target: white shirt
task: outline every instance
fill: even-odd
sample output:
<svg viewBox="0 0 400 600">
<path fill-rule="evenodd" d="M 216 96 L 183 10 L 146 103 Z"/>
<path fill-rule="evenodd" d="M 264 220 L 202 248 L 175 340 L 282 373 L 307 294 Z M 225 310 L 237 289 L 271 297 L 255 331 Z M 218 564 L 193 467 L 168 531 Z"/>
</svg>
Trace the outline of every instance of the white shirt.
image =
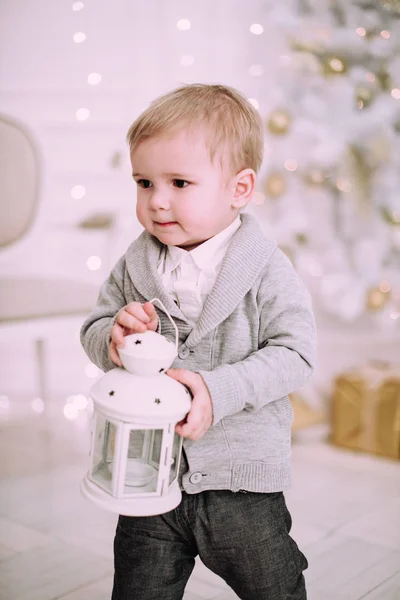
<svg viewBox="0 0 400 600">
<path fill-rule="evenodd" d="M 241 225 L 241 220 L 239 215 L 233 223 L 216 235 L 190 251 L 174 246 L 167 246 L 161 253 L 158 272 L 161 276 L 165 288 L 173 296 L 184 315 L 188 320 L 196 322 L 201 312 L 206 299 L 212 288 L 218 275 L 227 249 L 232 237 Z"/>
</svg>

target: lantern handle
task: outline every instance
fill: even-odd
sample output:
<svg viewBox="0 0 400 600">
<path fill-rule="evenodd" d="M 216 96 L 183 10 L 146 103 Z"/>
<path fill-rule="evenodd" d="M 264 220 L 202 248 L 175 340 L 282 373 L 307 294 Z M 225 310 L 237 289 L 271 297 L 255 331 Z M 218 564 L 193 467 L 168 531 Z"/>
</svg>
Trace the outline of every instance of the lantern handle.
<svg viewBox="0 0 400 600">
<path fill-rule="evenodd" d="M 164 305 L 158 298 L 153 298 L 153 299 L 149 301 L 152 303 L 156 302 L 160 305 L 164 312 L 171 322 L 175 330 L 175 345 L 176 351 L 178 351 L 179 335 L 178 329 L 174 321 Z"/>
</svg>

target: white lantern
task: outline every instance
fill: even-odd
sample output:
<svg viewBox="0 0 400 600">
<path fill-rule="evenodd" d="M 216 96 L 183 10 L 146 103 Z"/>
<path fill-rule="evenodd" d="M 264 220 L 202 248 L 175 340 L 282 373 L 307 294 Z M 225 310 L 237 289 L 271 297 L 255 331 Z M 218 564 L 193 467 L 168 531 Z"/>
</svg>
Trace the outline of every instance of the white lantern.
<svg viewBox="0 0 400 600">
<path fill-rule="evenodd" d="M 175 508 L 181 502 L 181 493 L 178 482 L 179 469 L 182 449 L 182 439 L 175 431 L 175 425 L 184 418 L 190 409 L 191 395 L 186 387 L 165 374 L 177 355 L 178 331 L 175 324 L 158 298 L 151 302 L 159 302 L 174 326 L 176 334 L 175 345 L 160 334 L 151 331 L 141 334 L 133 334 L 125 337 L 125 347 L 118 350 L 124 368 L 115 368 L 108 372 L 92 387 L 91 394 L 94 406 L 92 438 L 89 470 L 81 485 L 82 494 L 101 508 L 120 514 L 134 516 L 147 516 L 165 513 Z"/>
</svg>

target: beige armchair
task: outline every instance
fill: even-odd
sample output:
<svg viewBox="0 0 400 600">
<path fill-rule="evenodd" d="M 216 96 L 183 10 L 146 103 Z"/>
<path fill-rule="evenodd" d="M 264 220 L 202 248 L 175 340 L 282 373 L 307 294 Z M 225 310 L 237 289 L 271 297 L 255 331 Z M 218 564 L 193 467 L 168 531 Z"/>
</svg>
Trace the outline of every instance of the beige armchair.
<svg viewBox="0 0 400 600">
<path fill-rule="evenodd" d="M 55 333 L 61 320 L 75 317 L 78 323 L 87 315 L 95 303 L 98 290 L 96 286 L 82 282 L 61 278 L 34 277 L 19 275 L 16 268 L 15 276 L 5 275 L 0 266 L 0 340 L 8 332 L 21 329 L 20 335 L 31 335 L 34 341 L 37 372 L 38 395 L 46 402 L 48 395 L 47 377 L 45 355 L 45 338 Z M 31 229 L 37 214 L 40 195 L 41 160 L 33 139 L 25 127 L 13 119 L 0 114 L 0 252 L 7 261 L 7 254 Z M 29 243 L 25 250 L 29 254 Z"/>
</svg>

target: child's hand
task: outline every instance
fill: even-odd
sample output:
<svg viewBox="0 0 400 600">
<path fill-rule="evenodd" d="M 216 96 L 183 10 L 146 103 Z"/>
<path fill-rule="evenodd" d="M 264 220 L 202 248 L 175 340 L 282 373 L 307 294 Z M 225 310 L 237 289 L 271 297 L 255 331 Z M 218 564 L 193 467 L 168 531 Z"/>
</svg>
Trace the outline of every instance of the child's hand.
<svg viewBox="0 0 400 600">
<path fill-rule="evenodd" d="M 207 387 L 202 377 L 198 374 L 185 369 L 168 369 L 166 373 L 172 378 L 186 385 L 191 391 L 193 398 L 190 410 L 185 419 L 176 425 L 175 431 L 181 436 L 195 441 L 200 439 L 212 425 L 213 417 L 212 401 Z"/>
<path fill-rule="evenodd" d="M 123 366 L 118 354 L 117 347 L 123 347 L 125 343 L 124 337 L 134 333 L 143 333 L 148 330 L 155 331 L 158 325 L 158 317 L 154 306 L 149 302 L 142 305 L 138 302 L 131 302 L 120 310 L 117 315 L 117 318 L 111 330 L 111 341 L 109 347 L 109 354 L 110 360 L 118 366 Z"/>
</svg>

